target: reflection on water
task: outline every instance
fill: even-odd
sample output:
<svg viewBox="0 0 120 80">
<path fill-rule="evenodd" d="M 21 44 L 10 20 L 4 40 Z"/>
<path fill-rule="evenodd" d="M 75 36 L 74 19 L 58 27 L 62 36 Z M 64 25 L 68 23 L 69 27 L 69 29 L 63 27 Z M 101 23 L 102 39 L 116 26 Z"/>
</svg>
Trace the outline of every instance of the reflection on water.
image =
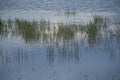
<svg viewBox="0 0 120 80">
<path fill-rule="evenodd" d="M 13 63 L 14 62 L 19 63 L 23 62 L 27 60 L 27 54 L 25 53 L 26 52 L 21 49 L 19 49 L 19 48 L 14 51 L 14 50 L 11 52 L 3 51 L 1 47 L 0 54 L 0 61 L 2 64 L 3 65 L 6 63 Z"/>
<path fill-rule="evenodd" d="M 119 59 L 120 61 L 120 29 L 120 25 L 115 23 L 110 23 L 109 19 L 107 19 L 103 17 L 95 15 L 88 23 L 65 23 L 59 22 L 61 23 L 51 23 L 50 20 L 41 19 L 40 21 L 35 20 L 31 21 L 23 19 L 19 19 L 17 18 L 13 20 L 12 19 L 4 20 L 0 19 L 0 79 L 5 80 L 40 80 L 38 79 L 45 80 L 52 80 L 56 79 L 61 80 L 74 80 L 72 79 L 80 80 L 78 79 L 87 80 L 119 80 L 120 73 L 119 69 L 120 65 Z M 69 12 L 69 11 L 65 13 L 71 16 L 76 14 L 73 12 Z M 112 27 L 111 29 L 111 25 L 115 25 Z"/>
</svg>

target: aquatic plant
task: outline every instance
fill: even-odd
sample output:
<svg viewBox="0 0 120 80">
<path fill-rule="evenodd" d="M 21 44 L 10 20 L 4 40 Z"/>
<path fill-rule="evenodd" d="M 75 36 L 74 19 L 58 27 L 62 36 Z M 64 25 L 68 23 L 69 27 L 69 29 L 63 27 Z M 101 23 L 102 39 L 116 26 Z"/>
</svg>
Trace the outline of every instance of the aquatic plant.
<svg viewBox="0 0 120 80">
<path fill-rule="evenodd" d="M 120 36 L 120 23 L 117 27 L 117 34 L 119 38 Z"/>
<path fill-rule="evenodd" d="M 103 22 L 103 18 L 100 16 L 94 15 L 93 18 L 93 22 L 96 24 L 102 23 Z"/>
<path fill-rule="evenodd" d="M 86 31 L 86 25 L 81 23 L 81 24 L 78 25 L 77 30 L 78 31 L 82 33 Z"/>
<path fill-rule="evenodd" d="M 23 40 L 27 43 L 38 41 L 38 40 L 43 42 L 41 43 L 49 44 L 51 45 L 47 47 L 47 57 L 50 62 L 52 62 L 57 58 L 55 58 L 56 56 L 62 59 L 71 59 L 71 58 L 75 60 L 79 60 L 80 56 L 80 41 L 82 41 L 77 38 L 81 37 L 79 36 L 78 35 L 76 40 L 76 37 L 77 33 L 85 33 L 85 39 L 83 39 L 84 41 L 88 40 L 88 44 L 91 45 L 95 44 L 98 40 L 101 34 L 101 29 L 105 29 L 104 24 L 107 28 L 107 21 L 102 18 L 103 17 L 98 16 L 94 16 L 92 21 L 91 21 L 87 24 L 81 23 L 77 24 L 73 23 L 58 23 L 54 25 L 51 28 L 51 24 L 49 20 L 42 19 L 39 21 L 34 21 L 36 20 L 30 21 L 22 19 L 16 19 L 13 21 L 9 19 L 6 23 L 2 23 L 4 22 L 1 20 L 0 21 L 0 26 L 1 32 L 6 32 L 5 31 L 5 29 L 4 24 L 6 24 L 8 28 L 5 28 L 10 31 L 10 30 L 14 30 L 15 33 L 14 34 L 18 35 L 23 38 Z M 23 61 L 25 56 L 24 57 L 24 52 L 20 50 L 19 49 L 16 55 L 18 62 L 22 62 Z M 117 31 L 118 37 L 120 37 L 120 28 L 119 26 Z M 116 50 L 110 49 L 114 52 Z M 77 39 L 79 40 L 77 42 Z M 108 45 L 110 43 L 106 44 Z M 87 34 L 87 39 L 86 37 Z M 1 33 L 3 34 L 5 33 Z M 108 40 L 106 41 L 108 42 Z M 112 54 L 111 56 L 113 56 Z"/>
<path fill-rule="evenodd" d="M 58 24 L 58 29 L 57 36 L 58 38 L 69 39 L 73 38 L 75 33 L 75 25 L 65 25 L 61 23 L 62 24 Z"/>
<path fill-rule="evenodd" d="M 0 27 L 3 26 L 3 22 L 0 18 Z"/>
<path fill-rule="evenodd" d="M 41 19 L 39 23 L 39 27 L 40 31 L 44 31 L 47 30 L 45 29 L 50 30 L 50 21 L 48 19 L 48 21 L 44 19 Z"/>
<path fill-rule="evenodd" d="M 71 16 L 75 16 L 77 12 L 74 10 L 66 10 L 65 13 L 65 15 L 69 16 L 73 15 Z"/>
<path fill-rule="evenodd" d="M 95 42 L 96 42 L 97 34 L 98 32 L 97 25 L 91 22 L 87 25 L 88 27 L 86 32 L 88 36 L 88 40 L 90 43 Z"/>
<path fill-rule="evenodd" d="M 9 19 L 7 21 L 7 26 L 8 28 L 12 28 L 14 26 L 13 23 L 14 23 L 13 20 Z"/>
<path fill-rule="evenodd" d="M 2 34 L 4 29 L 3 28 L 3 22 L 0 18 L 0 36 Z"/>
<path fill-rule="evenodd" d="M 118 24 L 116 32 L 117 36 L 117 40 L 120 45 L 120 24 Z M 119 47 L 120 49 L 120 46 Z"/>
<path fill-rule="evenodd" d="M 0 37 L 3 37 L 1 38 L 5 37 L 4 38 L 7 37 L 8 33 L 8 31 L 7 27 L 5 23 L 6 22 L 1 19 L 0 20 Z"/>
<path fill-rule="evenodd" d="M 91 44 L 95 43 L 100 35 L 101 33 L 102 35 L 101 31 L 105 30 L 108 26 L 107 25 L 106 18 L 104 21 L 104 18 L 100 16 L 95 15 L 94 17 L 93 15 L 93 21 L 91 21 L 87 24 L 86 28 L 86 32 L 88 37 L 88 42 Z"/>
<path fill-rule="evenodd" d="M 17 19 L 13 20 L 9 19 L 4 24 L 2 20 L 0 20 L 0 34 L 6 31 L 7 32 L 13 32 L 13 34 L 18 35 L 19 35 L 23 38 L 25 42 L 29 42 L 36 41 L 40 40 L 40 39 L 45 42 L 54 41 L 65 40 L 63 41 L 67 40 L 66 41 L 74 39 L 74 37 L 75 37 L 77 33 L 85 33 L 85 38 L 87 34 L 88 40 L 89 43 L 94 43 L 98 40 L 97 39 L 101 33 L 102 30 L 105 30 L 105 27 L 103 26 L 108 26 L 107 24 L 107 20 L 104 20 L 104 18 L 100 16 L 95 15 L 94 17 L 93 15 L 93 20 L 88 23 L 89 24 L 84 24 L 84 22 L 82 23 L 77 24 L 73 23 L 58 23 L 54 25 L 55 24 L 51 24 L 49 20 L 41 19 L 39 20 L 41 21 L 34 21 L 36 20 L 30 21 L 22 19 Z M 2 25 L 7 25 L 7 27 L 3 27 Z"/>
<path fill-rule="evenodd" d="M 16 32 L 20 35 L 22 36 L 26 43 L 27 42 L 34 41 L 38 39 L 38 36 L 39 34 L 37 30 L 38 30 L 36 26 L 37 25 L 34 21 L 32 22 L 24 20 L 20 19 L 22 20 L 16 19 L 15 22 L 16 28 Z"/>
</svg>

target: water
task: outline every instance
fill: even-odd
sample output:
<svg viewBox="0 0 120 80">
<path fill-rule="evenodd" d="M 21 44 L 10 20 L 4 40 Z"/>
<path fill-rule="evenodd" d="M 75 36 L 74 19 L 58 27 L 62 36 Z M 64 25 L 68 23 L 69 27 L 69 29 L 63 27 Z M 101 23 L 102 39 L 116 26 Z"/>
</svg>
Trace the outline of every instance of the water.
<svg viewBox="0 0 120 80">
<path fill-rule="evenodd" d="M 120 4 L 119 6 L 120 1 L 118 0 L 108 0 L 110 1 L 104 0 L 85 0 L 87 1 L 81 0 L 73 0 L 75 1 L 69 0 L 59 0 L 61 1 L 55 0 L 33 0 L 35 1 L 31 0 L 10 0 L 12 1 L 6 0 L 0 0 L 0 8 L 3 9 L 25 9 L 23 10 L 35 9 L 50 10 L 73 10 L 88 11 L 117 11 L 115 10 L 120 11 Z"/>
<path fill-rule="evenodd" d="M 119 29 L 116 27 L 120 26 L 120 0 L 62 0 L 60 1 L 56 0 L 0 0 L 0 17 L 4 24 L 4 27 L 2 27 L 0 22 L 0 80 L 119 80 L 120 78 L 120 38 L 119 34 L 120 28 Z M 95 22 L 91 25 L 88 21 L 92 21 L 94 15 L 101 16 L 108 19 L 108 23 L 103 21 L 99 23 Z M 94 28 L 96 25 L 96 23 L 101 26 L 105 26 L 107 23 L 107 27 L 103 29 L 103 27 L 99 29 Z M 80 26 L 86 25 L 88 22 L 88 28 L 82 30 Z M 33 24 L 31 23 L 37 21 Z M 94 27 L 89 27 L 92 25 Z M 92 32 L 91 34 L 91 30 L 93 30 Z M 80 32 L 79 30 L 80 27 Z"/>
</svg>

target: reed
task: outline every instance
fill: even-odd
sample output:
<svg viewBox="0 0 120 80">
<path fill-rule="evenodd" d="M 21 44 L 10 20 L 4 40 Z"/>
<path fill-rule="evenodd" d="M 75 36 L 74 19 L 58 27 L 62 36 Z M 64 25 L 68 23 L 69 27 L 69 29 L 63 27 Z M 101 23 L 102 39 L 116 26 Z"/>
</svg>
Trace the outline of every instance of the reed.
<svg viewBox="0 0 120 80">
<path fill-rule="evenodd" d="M 2 34 L 4 29 L 3 28 L 3 22 L 0 18 L 0 36 Z"/>
<path fill-rule="evenodd" d="M 86 26 L 88 26 L 86 32 L 88 36 L 88 41 L 93 42 L 97 41 L 96 40 L 97 34 L 98 32 L 97 25 L 91 22 Z"/>
<path fill-rule="evenodd" d="M 57 36 L 58 38 L 69 39 L 73 38 L 75 33 L 75 25 L 65 25 L 62 23 L 60 24 L 58 24 L 58 29 Z"/>
<path fill-rule="evenodd" d="M 17 19 L 15 20 L 16 30 L 18 32 L 15 32 L 23 37 L 23 40 L 24 38 L 26 42 L 34 41 L 34 40 L 38 39 L 38 31 L 36 30 L 38 30 L 36 26 L 37 26 L 36 22 L 34 21 L 32 22 L 24 20 L 20 19 L 22 20 Z"/>
<path fill-rule="evenodd" d="M 44 19 L 41 19 L 39 23 L 39 27 L 40 31 L 50 30 L 50 21 L 48 19 L 48 21 Z"/>
<path fill-rule="evenodd" d="M 88 41 L 89 43 L 92 43 L 92 44 L 95 43 L 97 41 L 97 39 L 101 33 L 102 30 L 105 30 L 108 26 L 106 26 L 107 25 L 106 19 L 104 19 L 103 17 L 100 16 L 97 16 L 97 15 L 93 16 L 93 21 L 91 21 L 88 23 L 86 27 L 86 32 L 88 37 Z M 105 27 L 106 26 L 106 27 Z"/>
<path fill-rule="evenodd" d="M 108 28 L 107 20 L 100 16 L 94 15 L 93 18 L 94 19 L 87 24 L 84 24 L 84 22 L 82 23 L 77 24 L 73 23 L 58 23 L 55 25 L 51 26 L 51 24 L 49 20 L 41 19 L 39 20 L 41 21 L 34 21 L 36 20 L 30 21 L 22 19 L 17 19 L 17 17 L 14 21 L 10 19 L 8 19 L 6 23 L 2 23 L 4 22 L 0 19 L 0 34 L 2 34 L 4 35 L 5 30 L 6 32 L 8 31 L 10 31 L 8 32 L 13 31 L 15 35 L 19 35 L 22 36 L 22 37 L 25 41 L 26 42 L 36 41 L 42 38 L 43 41 L 47 41 L 48 43 L 49 39 L 57 39 L 58 41 L 62 39 L 65 40 L 69 40 L 74 39 L 74 35 L 75 36 L 77 32 L 80 33 L 85 33 L 87 35 L 88 39 L 88 40 L 90 43 L 94 43 L 96 42 L 98 37 L 101 32 L 101 31 L 106 29 L 107 26 Z M 7 25 L 7 28 L 3 26 L 6 25 Z M 50 40 L 53 41 L 55 40 Z"/>
</svg>

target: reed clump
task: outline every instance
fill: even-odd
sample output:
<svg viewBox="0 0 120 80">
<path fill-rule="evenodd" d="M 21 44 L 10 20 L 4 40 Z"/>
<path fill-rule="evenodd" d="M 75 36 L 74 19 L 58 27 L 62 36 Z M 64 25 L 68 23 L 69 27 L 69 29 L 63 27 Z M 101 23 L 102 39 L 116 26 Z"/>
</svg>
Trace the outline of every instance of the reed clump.
<svg viewBox="0 0 120 80">
<path fill-rule="evenodd" d="M 41 19 L 39 23 L 39 27 L 40 31 L 43 31 L 48 30 L 49 32 L 50 28 L 50 21 L 48 19 L 48 21 L 44 19 Z"/>
<path fill-rule="evenodd" d="M 100 16 L 95 15 L 94 17 L 93 15 L 93 20 L 88 23 L 89 24 L 85 24 L 79 23 L 80 24 L 70 23 L 58 23 L 52 26 L 50 25 L 52 25 L 49 20 L 42 19 L 39 21 L 34 21 L 36 20 L 30 21 L 22 19 L 17 19 L 13 20 L 9 19 L 5 22 L 7 23 L 3 23 L 3 22 L 0 18 L 0 34 L 2 34 L 6 31 L 11 32 L 9 31 L 15 32 L 13 33 L 20 36 L 27 42 L 36 41 L 42 38 L 43 38 L 44 41 L 49 41 L 50 38 L 51 41 L 55 41 L 51 39 L 55 39 L 60 40 L 62 39 L 65 40 L 69 40 L 74 39 L 74 38 L 78 32 L 79 36 L 80 35 L 83 33 L 85 33 L 85 38 L 87 34 L 87 36 L 88 42 L 93 43 L 95 43 L 96 42 L 98 38 L 101 33 L 102 30 L 105 30 L 106 26 L 107 28 L 108 26 L 107 20 Z M 7 28 L 3 26 L 6 24 L 7 26 Z M 52 29 L 53 28 L 55 29 Z"/>
<path fill-rule="evenodd" d="M 104 21 L 104 18 L 96 15 L 94 16 L 93 17 L 93 21 L 91 21 L 87 24 L 86 28 L 86 32 L 88 37 L 88 41 L 91 43 L 93 43 L 97 41 L 97 39 L 101 33 L 101 30 L 106 28 L 105 27 L 104 25 L 107 24 L 106 21 L 105 19 Z"/>
<path fill-rule="evenodd" d="M 57 36 L 58 38 L 69 39 L 73 38 L 75 33 L 75 25 L 65 25 L 61 23 L 62 24 L 58 24 L 58 29 Z"/>
<path fill-rule="evenodd" d="M 0 36 L 3 32 L 3 23 L 1 19 L 0 20 Z"/>
<path fill-rule="evenodd" d="M 16 19 L 15 22 L 17 34 L 21 35 L 23 38 L 23 40 L 24 38 L 26 42 L 33 41 L 37 39 L 38 39 L 38 34 L 37 29 L 38 31 L 37 26 L 37 25 L 35 21 L 32 22 L 24 20 L 20 19 L 22 20 Z"/>
</svg>

